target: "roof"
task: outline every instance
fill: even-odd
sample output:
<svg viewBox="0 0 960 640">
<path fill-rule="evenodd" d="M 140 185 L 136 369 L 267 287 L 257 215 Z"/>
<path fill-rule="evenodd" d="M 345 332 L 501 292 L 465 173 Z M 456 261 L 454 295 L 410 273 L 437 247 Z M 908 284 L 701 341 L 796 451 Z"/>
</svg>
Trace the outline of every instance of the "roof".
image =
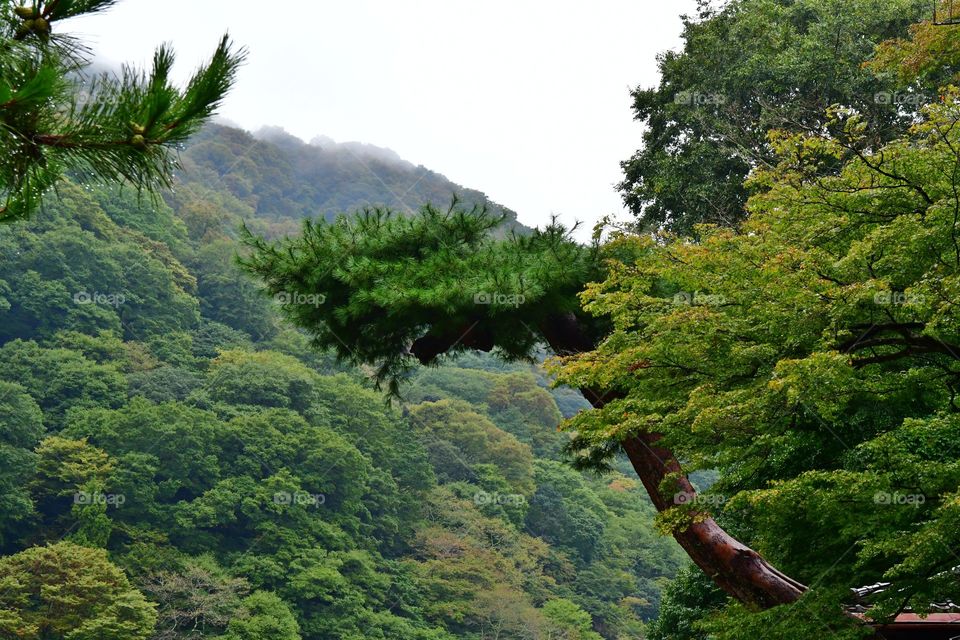
<svg viewBox="0 0 960 640">
<path fill-rule="evenodd" d="M 960 613 L 932 613 L 924 618 L 914 613 L 905 613 L 897 616 L 894 623 L 878 627 L 876 638 L 884 640 L 960 640 Z"/>
<path fill-rule="evenodd" d="M 930 605 L 930 613 L 923 616 L 908 608 L 896 616 L 893 622 L 878 626 L 876 638 L 887 640 L 960 640 L 960 605 L 950 600 Z M 866 620 L 870 597 L 883 592 L 892 585 L 888 581 L 852 589 L 858 602 L 847 609 L 855 617 Z M 951 571 L 958 571 L 957 567 Z"/>
</svg>

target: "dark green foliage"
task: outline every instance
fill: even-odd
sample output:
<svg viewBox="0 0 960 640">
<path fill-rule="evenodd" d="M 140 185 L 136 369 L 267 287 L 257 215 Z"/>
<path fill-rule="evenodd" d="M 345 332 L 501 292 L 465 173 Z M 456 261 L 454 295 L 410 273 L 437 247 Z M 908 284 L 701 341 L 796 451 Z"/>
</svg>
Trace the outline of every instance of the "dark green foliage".
<svg viewBox="0 0 960 640">
<path fill-rule="evenodd" d="M 34 342 L 25 342 L 17 340 L 0 348 L 0 379 L 21 384 L 44 411 L 45 421 L 49 427 L 60 427 L 68 409 L 104 406 L 117 407 L 125 400 L 127 383 L 124 377 L 113 364 L 100 364 L 88 359 L 82 353 L 65 349 L 46 349 Z"/>
<path fill-rule="evenodd" d="M 43 433 L 42 413 L 39 407 L 20 385 L 7 382 L 0 382 L 0 456 L 0 548 L 6 548 L 11 538 L 16 537 L 25 520 L 33 514 L 34 507 L 26 485 L 34 472 L 34 457 L 33 450 L 38 444 Z"/>
<path fill-rule="evenodd" d="M 275 319 L 268 310 L 272 302 L 263 294 L 259 285 L 236 268 L 235 262 L 237 248 L 235 242 L 222 240 L 207 244 L 199 249 L 191 261 L 195 271 L 200 274 L 198 281 L 198 294 L 201 304 L 201 311 L 204 316 L 260 340 L 270 339 L 277 331 Z"/>
<path fill-rule="evenodd" d="M 665 589 L 657 620 L 649 626 L 651 640 L 698 640 L 703 637 L 702 630 L 695 627 L 696 621 L 706 618 L 712 611 L 722 608 L 726 601 L 725 595 L 701 572 L 693 567 L 682 569 L 677 578 Z"/>
<path fill-rule="evenodd" d="M 534 534 L 568 549 L 583 563 L 588 563 L 593 559 L 610 515 L 601 501 L 585 484 L 578 473 L 553 462 L 539 462 L 536 467 L 537 493 L 533 496 L 525 525 Z"/>
<path fill-rule="evenodd" d="M 872 141 L 888 140 L 905 129 L 921 103 L 916 94 L 937 95 L 938 85 L 903 87 L 890 75 L 879 76 L 861 66 L 883 40 L 906 35 L 908 26 L 929 15 L 931 3 L 924 0 L 734 0 L 720 4 L 701 0 L 697 15 L 685 20 L 683 51 L 663 53 L 659 59 L 661 78 L 658 88 L 638 87 L 633 93 L 635 118 L 646 125 L 642 148 L 623 165 L 625 178 L 619 187 L 627 205 L 645 228 L 665 227 L 681 234 L 691 233 L 698 222 L 731 226 L 743 219 L 747 191 L 743 183 L 750 169 L 775 163 L 775 153 L 765 137 L 769 129 L 817 130 L 826 123 L 825 110 L 832 104 L 844 104 L 866 115 L 872 129 Z"/>
<path fill-rule="evenodd" d="M 166 244 L 174 255 L 179 258 L 187 251 L 188 227 L 164 202 L 155 199 L 145 200 L 131 189 L 117 189 L 107 190 L 97 189 L 89 193 L 103 212 L 120 227 L 139 232 L 151 240 Z"/>
<path fill-rule="evenodd" d="M 131 395 L 140 396 L 157 403 L 186 400 L 188 396 L 202 385 L 202 378 L 198 375 L 186 370 L 165 366 L 153 370 L 132 374 L 129 378 Z"/>
<path fill-rule="evenodd" d="M 150 336 L 194 327 L 199 319 L 199 306 L 194 296 L 197 281 L 175 258 L 167 245 L 152 241 L 136 231 L 120 227 L 105 215 L 93 197 L 71 184 L 64 184 L 60 190 L 61 199 L 27 223 L 0 226 L 0 278 L 10 286 L 10 293 L 4 296 L 10 306 L 5 310 L 0 307 L 0 343 L 16 338 L 48 337 L 62 329 L 94 333 L 100 330 L 110 330 L 131 340 L 147 340 Z"/>
<path fill-rule="evenodd" d="M 506 358 L 530 358 L 541 339 L 539 328 L 550 316 L 576 311 L 575 293 L 598 272 L 596 252 L 575 243 L 561 225 L 554 224 L 529 236 L 512 235 L 499 241 L 490 235 L 504 219 L 480 208 L 462 209 L 456 202 L 446 211 L 428 205 L 411 217 L 375 209 L 329 222 L 305 223 L 302 236 L 271 244 L 247 234 L 246 241 L 255 252 L 241 261 L 247 270 L 263 278 L 271 295 L 281 301 L 284 314 L 313 335 L 316 346 L 335 349 L 342 359 L 356 364 L 378 363 L 378 380 L 389 381 L 396 392 L 396 379 L 412 366 L 411 344 L 427 335 L 425 350 L 438 341 L 450 355 L 475 348 L 488 351 L 495 348 Z"/>
<path fill-rule="evenodd" d="M 203 360 L 214 359 L 223 350 L 239 350 L 252 348 L 252 342 L 249 335 L 218 322 L 206 320 L 201 322 L 200 326 L 191 333 L 191 341 L 194 357 Z"/>
</svg>

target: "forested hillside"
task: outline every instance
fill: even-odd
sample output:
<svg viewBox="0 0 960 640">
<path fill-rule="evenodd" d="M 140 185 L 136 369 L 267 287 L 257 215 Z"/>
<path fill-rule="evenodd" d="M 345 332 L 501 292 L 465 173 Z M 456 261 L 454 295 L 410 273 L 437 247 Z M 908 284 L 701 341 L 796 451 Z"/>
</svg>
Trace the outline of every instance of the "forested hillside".
<svg viewBox="0 0 960 640">
<path fill-rule="evenodd" d="M 577 472 L 559 462 L 568 435 L 556 431 L 558 423 L 585 404 L 573 391 L 548 391 L 544 373 L 529 365 L 505 365 L 487 357 L 467 356 L 442 368 L 420 370 L 403 388 L 403 399 L 388 406 L 384 395 L 369 388 L 367 372 L 340 365 L 279 318 L 277 304 L 234 264 L 239 223 L 273 235 L 298 224 L 301 214 L 378 203 L 396 189 L 412 207 L 448 196 L 449 183 L 431 173 L 406 194 L 399 189 L 414 171 L 396 162 L 371 175 L 349 151 L 326 153 L 295 141 L 258 141 L 243 131 L 211 126 L 182 153 L 185 169 L 164 202 L 138 198 L 135 192 L 65 183 L 31 220 L 0 227 L 0 422 L 6 427 L 0 434 L 0 637 L 33 638 L 292 640 L 386 638 L 636 638 L 656 612 L 662 588 L 684 562 L 677 545 L 653 531 L 654 511 L 637 482 L 619 474 L 600 477 Z"/>
<path fill-rule="evenodd" d="M 659 57 L 660 84 L 634 90 L 634 115 L 646 125 L 642 148 L 625 164 L 621 189 L 632 220 L 602 219 L 590 244 L 553 217 L 535 230 L 520 226 L 512 212 L 382 148 L 319 138 L 308 144 L 272 127 L 254 134 L 211 122 L 247 57 L 227 35 L 183 85 L 172 84 L 173 47 L 159 46 L 149 69 L 87 77 L 88 49 L 60 28 L 62 20 L 110 9 L 116 0 L 0 0 L 0 497 L 0 638 L 35 640 L 758 640 L 955 639 L 960 608 L 960 7 L 938 0 L 930 16 L 926 0 L 697 0 L 697 16 L 683 18 L 683 49 Z"/>
<path fill-rule="evenodd" d="M 251 228 L 269 236 L 298 233 L 303 218 L 332 220 L 338 214 L 370 208 L 385 208 L 412 213 L 425 203 L 445 206 L 455 195 L 468 205 L 485 205 L 505 216 L 504 229 L 525 230 L 516 222 L 516 213 L 492 202 L 481 192 L 454 184 L 442 175 L 403 160 L 392 151 L 358 143 L 336 143 L 328 138 L 318 137 L 308 144 L 278 128 L 265 128 L 254 134 L 224 125 L 211 124 L 190 140 L 180 157 L 183 167 L 178 188 L 191 193 L 202 193 L 221 208 L 250 221 Z"/>
</svg>

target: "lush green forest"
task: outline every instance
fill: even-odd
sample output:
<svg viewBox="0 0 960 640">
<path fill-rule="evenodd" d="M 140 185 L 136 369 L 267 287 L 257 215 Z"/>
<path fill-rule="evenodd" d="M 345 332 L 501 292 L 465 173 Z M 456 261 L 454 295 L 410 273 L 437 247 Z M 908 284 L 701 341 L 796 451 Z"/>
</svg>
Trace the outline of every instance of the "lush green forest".
<svg viewBox="0 0 960 640">
<path fill-rule="evenodd" d="M 174 49 L 160 46 L 149 70 L 85 77 L 86 51 L 59 29 L 61 20 L 110 8 L 113 0 L 0 1 L 0 431 L 0 637 L 31 640 L 278 640 L 377 639 L 654 640 L 950 637 L 960 619 L 960 317 L 954 297 L 960 289 L 960 21 L 931 21 L 926 2 L 911 0 L 703 0 L 684 22 L 683 49 L 660 57 L 661 85 L 633 91 L 635 116 L 646 125 L 642 148 L 625 163 L 621 191 L 634 216 L 580 242 L 556 220 L 535 230 L 520 226 L 514 213 L 380 148 L 318 139 L 309 145 L 273 128 L 254 134 L 210 121 L 247 56 L 227 36 L 182 88 L 170 82 Z"/>
<path fill-rule="evenodd" d="M 266 229 L 283 222 L 209 180 L 192 163 L 214 149 L 253 139 L 242 131 L 214 126 L 186 151 L 182 182 L 160 202 L 139 201 L 135 192 L 60 183 L 58 194 L 28 221 L 0 227 L 0 406 L 2 466 L 0 632 L 6 637 L 282 639 L 305 638 L 481 638 L 492 637 L 587 638 L 636 636 L 656 612 L 662 589 L 684 562 L 679 548 L 653 530 L 654 511 L 638 483 L 620 474 L 599 478 L 559 463 L 567 437 L 556 426 L 584 405 L 578 393 L 548 390 L 544 372 L 529 365 L 507 366 L 476 356 L 416 375 L 392 407 L 369 383 L 364 372 L 311 349 L 307 338 L 280 319 L 277 304 L 234 263 L 239 223 Z M 228 166 L 243 158 L 249 179 L 266 184 L 284 150 L 268 142 L 257 142 L 257 153 L 221 158 Z M 57 585 L 67 590 L 46 608 L 30 606 L 32 594 Z"/>
</svg>

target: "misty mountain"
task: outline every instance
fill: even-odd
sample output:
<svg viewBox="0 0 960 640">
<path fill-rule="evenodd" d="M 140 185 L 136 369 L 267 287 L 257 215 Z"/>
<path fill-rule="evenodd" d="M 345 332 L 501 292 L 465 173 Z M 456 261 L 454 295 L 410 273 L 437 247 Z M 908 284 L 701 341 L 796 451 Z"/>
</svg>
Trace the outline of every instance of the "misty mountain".
<svg viewBox="0 0 960 640">
<path fill-rule="evenodd" d="M 514 212 L 490 200 L 483 192 L 456 184 L 437 172 L 404 160 L 392 150 L 356 142 L 338 143 L 327 137 L 318 137 L 307 143 L 277 127 L 268 127 L 252 133 L 222 124 L 212 124 L 203 129 L 181 152 L 183 170 L 178 177 L 183 186 L 212 190 L 233 197 L 244 211 L 240 213 L 243 219 L 255 218 L 276 228 L 272 231 L 289 230 L 290 222 L 308 218 L 334 218 L 337 214 L 378 207 L 411 212 L 428 203 L 447 206 L 455 196 L 468 205 L 486 205 L 507 215 L 507 228 L 526 229 L 518 223 Z"/>
</svg>

